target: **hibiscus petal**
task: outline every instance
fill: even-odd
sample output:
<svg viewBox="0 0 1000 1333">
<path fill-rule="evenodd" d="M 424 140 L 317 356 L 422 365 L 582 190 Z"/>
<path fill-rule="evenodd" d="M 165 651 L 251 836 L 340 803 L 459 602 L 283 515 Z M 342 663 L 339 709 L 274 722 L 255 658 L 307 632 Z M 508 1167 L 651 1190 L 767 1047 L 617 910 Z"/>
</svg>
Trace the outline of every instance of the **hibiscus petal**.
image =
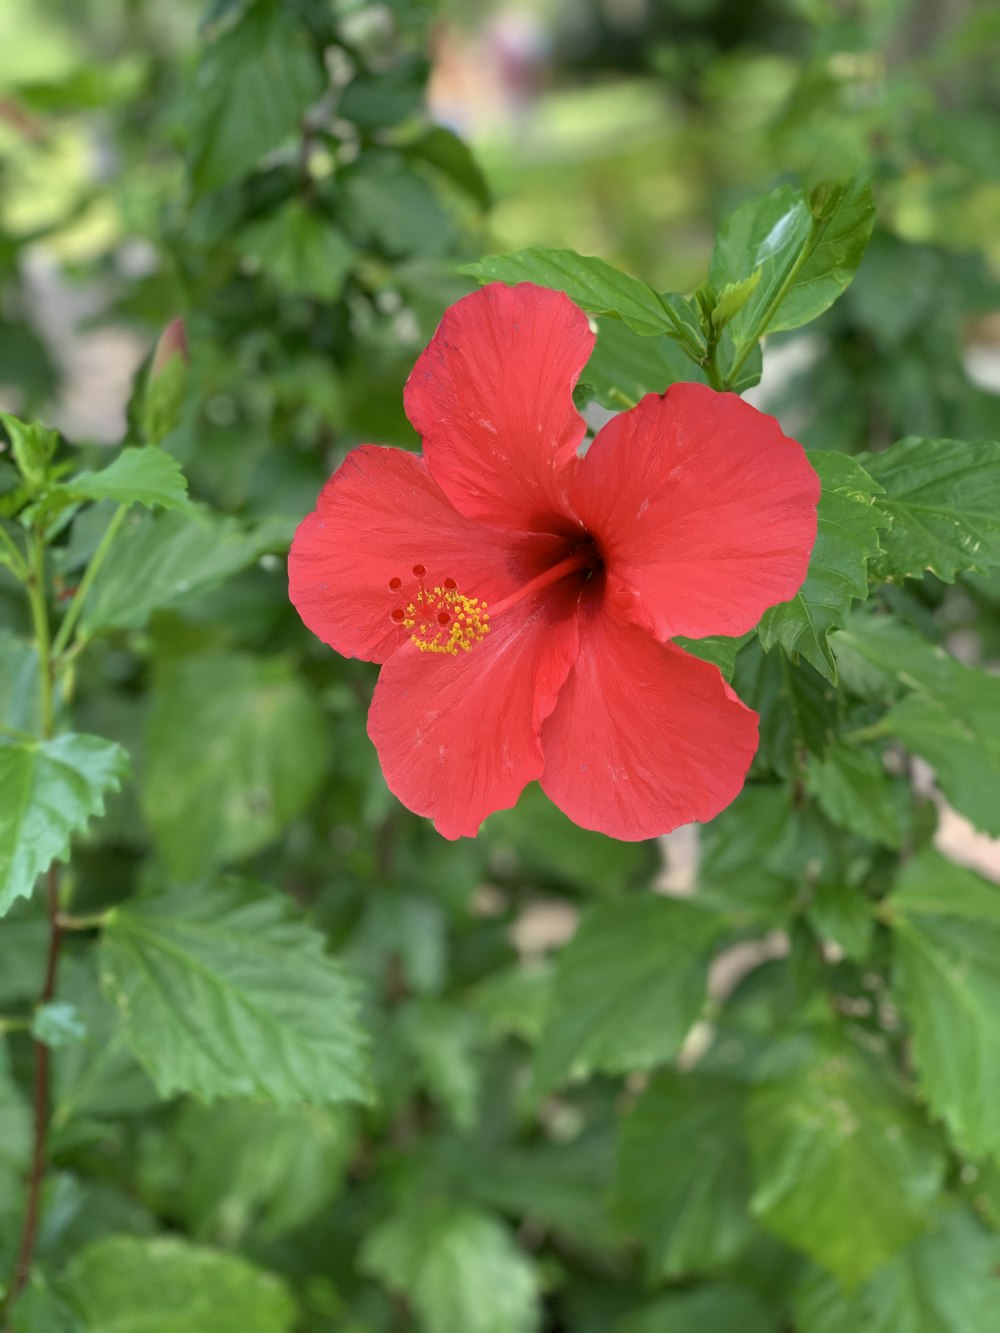
<svg viewBox="0 0 1000 1333">
<path fill-rule="evenodd" d="M 582 463 L 570 494 L 575 511 L 600 543 L 610 580 L 632 591 L 636 617 L 662 640 L 675 636 L 738 635 L 752 628 L 767 608 L 793 596 L 803 582 L 815 537 L 820 484 L 800 445 L 783 434 L 777 422 L 731 394 L 721 394 L 698 384 L 675 384 L 661 397 L 652 394 L 602 428 Z"/>
<path fill-rule="evenodd" d="M 417 588 L 413 567 L 421 563 L 427 571 L 424 583 L 432 587 L 452 577 L 464 595 L 492 601 L 508 595 L 536 570 L 526 543 L 472 522 L 457 513 L 428 472 L 424 459 L 405 450 L 364 445 L 351 451 L 323 489 L 315 509 L 297 529 L 289 556 L 289 594 L 305 624 L 321 639 L 343 655 L 384 662 L 409 636 L 389 618 L 393 609 L 411 600 Z M 389 588 L 393 579 L 400 579 L 399 590 Z"/>
<path fill-rule="evenodd" d="M 714 667 L 669 644 L 660 644 L 644 629 L 629 620 L 622 605 L 607 597 L 581 617 L 579 654 L 542 733 L 545 764 L 540 783 L 553 802 L 577 824 L 623 840 L 637 840 L 663 834 L 684 823 L 710 820 L 730 803 L 740 791 L 757 746 L 757 715 L 740 701 Z"/>
<path fill-rule="evenodd" d="M 579 647 L 574 598 L 550 596 L 543 603 L 527 601 L 505 613 L 484 641 L 458 656 L 424 653 L 407 644 L 384 665 L 376 687 L 368 722 L 369 735 L 377 749 L 387 784 L 401 802 L 416 813 L 433 818 L 439 832 L 448 839 L 475 835 L 483 819 L 493 811 L 513 806 L 525 785 L 541 774 L 543 763 L 538 731 L 551 711 Z"/>
<path fill-rule="evenodd" d="M 528 284 L 508 287 L 496 282 L 474 292 L 451 307 L 410 375 L 404 398 L 407 415 L 421 437 L 430 470 L 457 509 L 469 517 L 499 526 L 534 531 L 550 526 L 552 516 L 568 514 L 566 494 L 586 426 L 572 403 L 572 391 L 595 343 L 586 317 L 564 294 Z"/>
</svg>

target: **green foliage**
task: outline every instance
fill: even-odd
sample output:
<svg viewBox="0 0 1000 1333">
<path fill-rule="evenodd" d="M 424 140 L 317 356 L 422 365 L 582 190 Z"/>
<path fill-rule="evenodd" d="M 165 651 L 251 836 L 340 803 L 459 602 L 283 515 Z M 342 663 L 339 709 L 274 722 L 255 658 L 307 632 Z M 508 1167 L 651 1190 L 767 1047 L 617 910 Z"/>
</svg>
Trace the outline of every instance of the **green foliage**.
<svg viewBox="0 0 1000 1333">
<path fill-rule="evenodd" d="M 427 1333 L 528 1333 L 538 1327 L 537 1279 L 529 1260 L 517 1249 L 502 1222 L 485 1212 L 429 1199 L 395 1214 L 372 1231 L 361 1254 L 364 1267 L 411 1300 Z"/>
<path fill-rule="evenodd" d="M 128 769 L 128 757 L 121 747 L 94 735 L 67 734 L 52 740 L 0 743 L 0 911 L 6 912 L 18 897 L 30 895 L 36 879 L 51 863 L 68 855 L 71 836 L 85 828 L 92 817 L 103 814 L 106 794 L 118 788 Z"/>
<path fill-rule="evenodd" d="M 537 1077 L 540 1088 L 547 1088 L 569 1075 L 599 1070 L 621 1074 L 631 1069 L 647 1069 L 673 1058 L 704 1005 L 708 959 L 721 931 L 719 920 L 696 906 L 648 894 L 593 906 L 582 920 L 576 935 L 560 956 L 538 1054 Z"/>
<path fill-rule="evenodd" d="M 669 1277 L 721 1268 L 742 1250 L 751 1235 L 749 1154 L 743 1128 L 746 1097 L 744 1088 L 730 1079 L 697 1073 L 681 1074 L 668 1068 L 657 1075 L 622 1126 L 616 1192 L 618 1211 L 623 1225 L 638 1232 L 645 1244 L 651 1277 Z"/>
<path fill-rule="evenodd" d="M 787 1243 L 801 1249 L 837 1275 L 849 1289 L 876 1270 L 924 1228 L 929 1208 L 939 1189 L 944 1166 L 943 1154 L 913 1105 L 868 1056 L 844 1042 L 829 1049 L 818 1048 L 803 1065 L 768 1082 L 753 1095 L 748 1124 L 755 1182 L 751 1206 L 764 1225 Z"/>
<path fill-rule="evenodd" d="M 367 1098 L 364 1046 L 353 987 L 337 964 L 323 955 L 321 939 L 273 895 L 245 887 L 218 884 L 210 888 L 180 890 L 111 910 L 101 946 L 102 985 L 119 1008 L 128 1042 L 165 1097 L 179 1090 L 193 1091 L 206 1098 L 255 1094 L 283 1104 L 299 1101 L 321 1102 Z"/>
<path fill-rule="evenodd" d="M 89 1328 L 112 1328 L 123 1333 L 177 1333 L 197 1327 L 210 1327 L 220 1333 L 291 1333 L 294 1322 L 294 1305 L 282 1282 L 239 1257 L 194 1246 L 176 1238 L 161 1237 L 147 1240 L 123 1236 L 105 1238 L 82 1250 L 70 1264 L 62 1285 L 67 1301 Z"/>
<path fill-rule="evenodd" d="M 836 662 L 828 640 L 831 632 L 843 625 L 852 603 L 868 595 L 868 562 L 880 552 L 879 533 L 887 521 L 873 503 L 881 488 L 855 461 L 837 454 L 813 454 L 809 458 L 821 479 L 822 493 L 818 514 L 818 531 L 806 581 L 793 599 L 765 613 L 758 628 L 760 642 L 768 652 L 778 644 L 789 654 L 801 655 L 813 668 L 828 678 L 836 681 Z"/>
<path fill-rule="evenodd" d="M 922 576 L 926 570 L 951 583 L 959 571 L 985 572 L 1000 563 L 1000 522 L 997 517 L 1000 500 L 1000 443 L 971 443 L 913 438 L 900 441 L 882 454 L 864 455 L 865 468 L 885 492 L 877 497 L 877 505 L 892 521 L 883 539 L 884 557 L 877 568 L 881 577 L 895 580 Z"/>
<path fill-rule="evenodd" d="M 181 881 L 258 851 L 278 837 L 314 796 L 328 763 L 329 747 L 326 720 L 309 690 L 282 661 L 265 661 L 235 654 L 187 657 L 165 667 L 149 717 L 144 748 L 146 768 L 142 807 L 168 870 Z"/>
<path fill-rule="evenodd" d="M 108 467 L 98 472 L 83 472 L 67 480 L 63 488 L 75 498 L 80 497 L 96 501 L 109 500 L 124 504 L 138 503 L 149 508 L 185 509 L 188 503 L 186 482 L 178 464 L 170 455 L 154 448 L 139 449 L 125 448 Z"/>
<path fill-rule="evenodd" d="M 974 1158 L 1000 1152 L 1000 1039 L 995 1020 L 997 998 L 1000 993 L 1000 889 L 970 871 L 958 867 L 928 849 L 904 867 L 886 907 L 894 937 L 894 973 L 900 1000 L 912 1028 L 915 1060 L 923 1093 L 934 1112 L 944 1120 L 960 1148 Z"/>
<path fill-rule="evenodd" d="M 502 32 L 417 0 L 191 0 L 174 7 L 10 0 L 0 7 L 0 380 L 0 721 L 0 1320 L 14 1332 L 271 1333 L 993 1333 L 1000 1301 L 1000 887 L 955 861 L 957 813 L 1000 836 L 998 449 L 989 316 L 1000 303 L 996 173 L 989 119 L 999 29 L 989 15 L 913 4 L 752 6 L 576 6 L 572 32 L 542 9 L 552 70 L 510 84 Z M 567 292 L 591 317 L 597 343 L 573 396 L 590 424 L 685 379 L 755 397 L 806 445 L 823 484 L 818 537 L 804 587 L 742 638 L 687 641 L 760 716 L 760 744 L 741 795 L 708 826 L 625 845 L 571 824 L 533 784 L 474 839 L 447 844 L 388 793 L 364 728 L 375 668 L 336 656 L 306 632 L 288 604 L 285 561 L 294 529 L 355 443 L 419 446 L 402 408 L 404 382 L 446 306 L 477 281 L 536 282 Z M 13 1293 L 30 1194 L 41 1213 L 25 1287 Z"/>
</svg>

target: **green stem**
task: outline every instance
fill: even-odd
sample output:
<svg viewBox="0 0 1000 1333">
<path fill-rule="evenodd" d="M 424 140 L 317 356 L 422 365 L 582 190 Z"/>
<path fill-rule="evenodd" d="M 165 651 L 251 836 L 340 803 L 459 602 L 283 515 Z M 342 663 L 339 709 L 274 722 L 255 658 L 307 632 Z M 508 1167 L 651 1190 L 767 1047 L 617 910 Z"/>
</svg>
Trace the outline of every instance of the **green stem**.
<svg viewBox="0 0 1000 1333">
<path fill-rule="evenodd" d="M 108 921 L 110 914 L 110 910 L 102 912 L 84 915 L 75 915 L 60 911 L 57 915 L 57 922 L 60 929 L 66 931 L 81 931 L 102 928 Z"/>
<path fill-rule="evenodd" d="M 74 595 L 64 619 L 58 630 L 52 649 L 53 657 L 58 659 L 65 650 L 78 621 L 88 594 L 100 570 L 128 510 L 128 505 L 121 503 L 110 521 Z"/>
<path fill-rule="evenodd" d="M 8 736 L 18 741 L 25 742 L 33 742 L 37 739 L 33 734 L 7 724 L 0 722 L 0 735 Z"/>
<path fill-rule="evenodd" d="M 31 549 L 32 565 L 26 582 L 37 648 L 41 699 L 41 718 L 43 739 L 50 739 L 54 731 L 54 701 L 51 638 L 46 593 L 46 556 L 44 538 L 38 529 L 33 532 Z"/>
<path fill-rule="evenodd" d="M 8 562 L 15 577 L 20 582 L 25 582 L 28 576 L 28 566 L 25 561 L 24 556 L 8 532 L 0 525 L 0 542 L 8 552 Z"/>
</svg>

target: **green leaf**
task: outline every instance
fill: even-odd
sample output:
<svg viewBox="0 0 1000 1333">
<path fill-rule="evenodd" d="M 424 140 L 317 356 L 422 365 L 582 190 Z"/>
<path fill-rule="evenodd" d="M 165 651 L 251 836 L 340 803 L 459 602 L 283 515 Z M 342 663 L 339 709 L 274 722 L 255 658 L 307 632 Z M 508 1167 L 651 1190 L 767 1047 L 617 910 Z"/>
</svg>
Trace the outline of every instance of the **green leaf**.
<svg viewBox="0 0 1000 1333">
<path fill-rule="evenodd" d="M 82 1040 L 60 1048 L 53 1054 L 53 1127 L 60 1129 L 79 1117 L 109 1118 L 123 1116 L 152 1108 L 159 1100 L 156 1090 L 145 1071 L 137 1062 L 127 1044 L 120 1013 L 99 989 L 95 951 L 91 950 L 84 954 L 63 956 L 59 971 L 59 994 L 80 1016 L 85 1030 Z"/>
<path fill-rule="evenodd" d="M 839 881 L 818 883 L 807 909 L 808 920 L 816 933 L 823 941 L 829 941 L 841 948 L 847 957 L 858 962 L 864 961 L 870 951 L 875 925 L 872 901 L 859 886 Z"/>
<path fill-rule="evenodd" d="M 9 727 L 31 734 L 37 734 L 41 729 L 39 677 L 37 651 L 34 644 L 0 630 L 0 721 Z"/>
<path fill-rule="evenodd" d="M 630 896 L 591 907 L 582 917 L 576 935 L 559 956 L 551 1003 L 537 1059 L 536 1078 L 542 1092 L 570 1075 L 597 1070 L 614 1074 L 650 1068 L 675 1056 L 705 1000 L 708 960 L 723 927 L 715 917 L 691 904 L 652 894 Z"/>
<path fill-rule="evenodd" d="M 730 638 L 719 636 L 712 636 L 701 639 L 692 639 L 677 637 L 672 641 L 687 652 L 718 667 L 727 681 L 731 681 L 734 673 L 737 655 L 742 647 L 748 642 L 749 634 L 736 638 Z"/>
<path fill-rule="evenodd" d="M 900 799 L 894 780 L 886 771 L 878 755 L 868 750 L 839 743 L 830 747 L 825 757 L 810 756 L 805 769 L 805 787 L 831 821 L 863 838 L 894 848 L 901 846 L 907 793 Z"/>
<path fill-rule="evenodd" d="M 718 1284 L 666 1296 L 630 1314 L 615 1324 L 613 1333 L 777 1333 L 782 1326 L 777 1314 L 769 1310 L 753 1291 L 738 1287 Z"/>
<path fill-rule="evenodd" d="M 75 497 L 83 497 L 94 501 L 109 500 L 127 504 L 137 503 L 149 508 L 186 509 L 189 505 L 186 480 L 179 465 L 172 456 L 153 446 L 142 448 L 124 448 L 110 465 L 98 472 L 86 471 L 67 479 L 60 488 Z"/>
<path fill-rule="evenodd" d="M 137 513 L 128 516 L 113 548 L 113 558 L 106 561 L 94 583 L 82 615 L 82 626 L 88 637 L 113 628 L 141 628 L 154 610 L 171 606 L 218 583 L 252 563 L 273 543 L 269 533 L 246 532 L 236 520 L 220 518 L 193 506 L 187 512 L 144 515 Z"/>
<path fill-rule="evenodd" d="M 66 734 L 53 740 L 0 745 L 0 913 L 6 912 L 17 897 L 30 895 L 36 879 L 53 861 L 68 856 L 71 835 L 84 829 L 92 817 L 104 813 L 104 797 L 119 786 L 128 769 L 128 756 L 120 746 L 92 735 Z"/>
<path fill-rule="evenodd" d="M 710 267 L 710 282 L 716 291 L 757 278 L 743 306 L 733 315 L 729 327 L 736 344 L 752 343 L 765 334 L 796 328 L 812 320 L 828 308 L 850 283 L 865 251 L 874 221 L 875 209 L 869 185 L 857 182 L 821 188 L 808 199 L 796 188 L 783 186 L 762 198 L 749 200 L 726 221 L 717 239 Z"/>
<path fill-rule="evenodd" d="M 457 1128 L 470 1131 L 477 1122 L 480 1100 L 480 1070 L 476 1058 L 480 1035 L 480 1026 L 476 1015 L 442 1001 L 424 999 L 409 1003 L 400 1018 L 401 1038 L 419 1084 L 447 1111 Z"/>
<path fill-rule="evenodd" d="M 528 282 L 566 292 L 571 300 L 585 310 L 597 315 L 608 315 L 620 319 L 634 332 L 644 335 L 666 334 L 680 339 L 697 354 L 704 352 L 704 341 L 696 306 L 676 296 L 661 296 L 645 283 L 619 271 L 597 258 L 582 256 L 571 250 L 531 248 L 488 257 L 462 268 L 485 283 L 497 280 L 512 284 Z"/>
<path fill-rule="evenodd" d="M 597 343 L 581 376 L 581 383 L 590 386 L 601 404 L 614 411 L 632 407 L 647 393 L 661 394 L 672 384 L 679 381 L 708 383 L 703 369 L 692 361 L 675 339 L 666 335 L 644 336 L 636 333 L 620 319 L 604 317 L 598 321 Z"/>
<path fill-rule="evenodd" d="M 367 1099 L 364 1038 L 357 1024 L 354 987 L 334 961 L 324 956 L 321 940 L 279 895 L 232 884 L 184 890 L 114 908 L 109 916 L 101 945 L 102 984 L 121 1012 L 130 1044 L 165 1098 L 179 1091 L 193 1091 L 205 1098 L 256 1094 L 282 1104 Z"/>
<path fill-rule="evenodd" d="M 933 766 L 938 784 L 952 805 L 985 832 L 1000 836 L 1000 804 L 995 797 L 1000 781 L 1000 679 L 966 667 L 887 617 L 853 620 L 847 631 L 837 635 L 834 644 L 839 660 L 846 661 L 849 679 L 862 691 L 893 695 L 906 687 L 915 692 L 893 705 L 878 726 Z"/>
<path fill-rule="evenodd" d="M 114 1235 L 93 1243 L 74 1256 L 59 1286 L 93 1333 L 190 1333 L 199 1328 L 215 1333 L 291 1333 L 296 1321 L 295 1307 L 283 1282 L 239 1256 L 196 1246 L 175 1237 L 138 1238 Z"/>
<path fill-rule="evenodd" d="M 913 1056 L 922 1089 L 933 1111 L 945 1121 L 958 1145 L 972 1157 L 1000 1153 L 1000 1026 L 996 1020 L 1000 1001 L 1000 888 L 927 849 L 905 865 L 886 907 L 894 938 L 894 978 L 901 1008 L 912 1027 Z"/>
<path fill-rule="evenodd" d="M 350 231 L 369 238 L 392 256 L 420 255 L 440 258 L 447 254 L 455 239 L 455 225 L 452 214 L 446 210 L 428 181 L 408 168 L 404 158 L 384 152 L 364 156 L 341 175 L 344 193 L 344 215 Z"/>
<path fill-rule="evenodd" d="M 911 438 L 896 443 L 883 453 L 861 455 L 859 461 L 884 490 L 875 503 L 892 521 L 882 541 L 884 553 L 876 568 L 881 578 L 899 580 L 930 572 L 950 584 L 958 571 L 986 572 L 1000 563 L 1000 443 Z"/>
<path fill-rule="evenodd" d="M 470 197 L 483 211 L 491 206 L 492 196 L 488 182 L 473 154 L 465 142 L 450 130 L 442 126 L 433 126 L 415 142 L 405 145 L 406 156 L 419 158 L 432 164 Z"/>
<path fill-rule="evenodd" d="M 533 1333 L 539 1323 L 537 1279 L 529 1259 L 518 1249 L 504 1225 L 489 1213 L 437 1200 L 428 1203 L 424 1199 L 389 1218 L 369 1235 L 362 1250 L 361 1267 L 406 1297 L 416 1310 L 426 1333 Z"/>
<path fill-rule="evenodd" d="M 30 494 L 34 495 L 44 486 L 49 474 L 49 468 L 59 444 L 59 435 L 57 431 L 48 429 L 36 422 L 25 422 L 7 412 L 0 412 L 0 421 L 10 441 L 13 456 Z"/>
<path fill-rule="evenodd" d="M 246 228 L 240 234 L 238 244 L 243 252 L 257 261 L 264 273 L 289 295 L 332 301 L 339 297 L 356 259 L 356 250 L 328 218 L 301 200 L 293 199 L 286 202 L 278 211 Z"/>
<path fill-rule="evenodd" d="M 720 331 L 728 325 L 739 312 L 745 307 L 759 284 L 764 269 L 758 267 L 747 277 L 739 281 L 728 283 L 721 289 L 715 301 L 711 317 L 713 329 Z"/>
<path fill-rule="evenodd" d="M 398 61 L 382 73 L 357 73 L 344 90 L 337 109 L 337 116 L 367 130 L 396 125 L 417 113 L 422 107 L 428 70 L 426 59 L 421 58 Z"/>
<path fill-rule="evenodd" d="M 188 657 L 167 666 L 159 680 L 147 726 L 145 752 L 145 779 L 140 795 L 142 809 L 169 871 L 179 879 L 190 879 L 224 863 L 246 857 L 269 844 L 309 805 L 329 767 L 330 748 L 328 722 L 310 690 L 285 661 L 230 654 Z"/>
<path fill-rule="evenodd" d="M 843 698 L 829 682 L 805 662 L 792 663 L 784 653 L 765 653 L 758 641 L 751 640 L 739 653 L 731 681 L 739 697 L 760 714 L 760 741 L 754 768 L 770 770 L 783 778 L 798 777 L 803 762 L 808 756 L 825 754 L 838 730 Z"/>
<path fill-rule="evenodd" d="M 306 29 L 293 11 L 282 5 L 255 5 L 206 47 L 199 63 L 185 109 L 189 133 L 188 166 L 196 190 L 203 191 L 225 185 L 246 173 L 265 155 L 298 130 L 304 110 L 324 91 L 326 80 L 318 52 L 311 44 Z"/>
<path fill-rule="evenodd" d="M 621 1127 L 615 1209 L 623 1226 L 639 1235 L 645 1244 L 650 1279 L 678 1277 L 723 1266 L 747 1243 L 752 1228 L 747 1208 L 750 1190 L 748 1151 L 743 1131 L 745 1091 L 736 1083 L 710 1075 L 661 1070 Z"/>
<path fill-rule="evenodd" d="M 790 655 L 801 655 L 823 676 L 836 681 L 836 662 L 828 641 L 831 631 L 842 626 L 853 601 L 868 596 L 868 563 L 880 550 L 878 532 L 888 522 L 873 503 L 881 488 L 853 459 L 837 453 L 811 452 L 810 461 L 821 478 L 822 494 L 818 511 L 818 533 L 805 582 L 794 598 L 765 612 L 758 630 L 761 643 L 767 652 L 778 644 Z"/>
<path fill-rule="evenodd" d="M 912 1240 L 925 1225 L 928 1209 L 939 1190 L 944 1163 L 938 1144 L 909 1101 L 874 1060 L 858 1048 L 842 1043 L 821 1051 L 802 1068 L 753 1092 L 748 1123 L 756 1186 L 750 1207 L 766 1228 L 837 1275 L 846 1286 L 856 1285 Z"/>
<path fill-rule="evenodd" d="M 795 1304 L 797 1333 L 994 1333 L 1000 1300 L 1000 1237 L 987 1233 L 968 1210 L 954 1208 L 934 1218 L 930 1230 L 873 1277 L 854 1295 L 845 1292 L 835 1280 L 818 1273 L 804 1286 Z"/>
<path fill-rule="evenodd" d="M 189 1098 L 164 1142 L 152 1144 L 145 1179 L 156 1189 L 159 1211 L 169 1210 L 198 1241 L 266 1245 L 308 1223 L 336 1194 L 355 1139 L 344 1107 L 284 1106 L 246 1100 L 217 1102 L 206 1105 Z"/>
</svg>

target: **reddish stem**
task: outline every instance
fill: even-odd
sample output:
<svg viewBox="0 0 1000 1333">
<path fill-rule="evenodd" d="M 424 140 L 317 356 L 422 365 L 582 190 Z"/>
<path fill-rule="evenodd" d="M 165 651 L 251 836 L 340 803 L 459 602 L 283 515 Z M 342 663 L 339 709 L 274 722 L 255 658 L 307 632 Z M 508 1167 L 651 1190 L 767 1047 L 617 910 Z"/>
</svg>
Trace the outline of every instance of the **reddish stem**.
<svg viewBox="0 0 1000 1333">
<path fill-rule="evenodd" d="M 29 1280 L 34 1254 L 40 1217 L 40 1199 L 46 1164 L 49 1117 L 48 1112 L 49 1077 L 49 1049 L 42 1041 L 35 1040 L 34 1103 L 34 1126 L 32 1160 L 27 1189 L 27 1197 L 24 1220 L 12 1281 L 8 1309 Z M 52 1000 L 55 992 L 58 965 L 63 933 L 58 914 L 58 866 L 54 862 L 47 873 L 47 899 L 51 927 L 44 983 L 39 1003 L 44 1004 Z"/>
</svg>

